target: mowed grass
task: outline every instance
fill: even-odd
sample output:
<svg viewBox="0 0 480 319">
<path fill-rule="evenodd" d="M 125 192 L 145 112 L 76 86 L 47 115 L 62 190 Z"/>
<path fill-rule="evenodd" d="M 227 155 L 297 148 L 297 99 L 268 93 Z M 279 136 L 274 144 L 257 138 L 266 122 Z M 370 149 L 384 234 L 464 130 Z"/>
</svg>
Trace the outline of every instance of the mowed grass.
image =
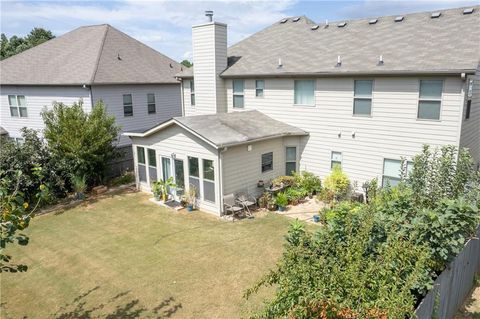
<svg viewBox="0 0 480 319">
<path fill-rule="evenodd" d="M 1 274 L 1 318 L 168 318 L 232 318 L 247 317 L 260 308 L 265 299 L 272 296 L 273 289 L 265 289 L 248 301 L 242 298 L 243 293 L 273 266 L 281 255 L 284 239 L 290 220 L 280 215 L 268 214 L 254 219 L 231 222 L 224 221 L 202 212 L 173 212 L 148 201 L 148 195 L 140 193 L 124 193 L 104 197 L 95 202 L 87 203 L 59 214 L 50 214 L 36 217 L 27 231 L 31 239 L 27 247 L 12 246 L 8 251 L 17 263 L 25 263 L 30 267 L 26 273 Z"/>
</svg>

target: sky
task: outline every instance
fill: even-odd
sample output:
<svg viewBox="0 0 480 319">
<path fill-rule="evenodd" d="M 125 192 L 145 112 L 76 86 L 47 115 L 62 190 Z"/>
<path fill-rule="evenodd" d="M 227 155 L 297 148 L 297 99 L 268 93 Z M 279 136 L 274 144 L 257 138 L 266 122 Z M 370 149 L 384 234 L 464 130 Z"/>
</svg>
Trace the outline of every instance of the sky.
<svg viewBox="0 0 480 319">
<path fill-rule="evenodd" d="M 214 20 L 228 24 L 228 44 L 232 45 L 285 17 L 305 15 L 316 22 L 334 21 L 410 13 L 410 12 L 429 11 L 480 4 L 480 0 L 423 0 L 409 1 L 391 0 L 377 1 L 367 0 L 345 1 L 310 1 L 288 0 L 266 1 L 223 0 L 213 1 L 138 1 L 134 0 L 112 1 L 16 1 L 0 0 L 1 21 L 0 30 L 9 37 L 13 35 L 22 36 L 27 34 L 35 27 L 41 27 L 51 30 L 57 37 L 80 26 L 107 23 L 168 56 L 178 61 L 185 59 L 191 60 L 191 26 L 206 21 L 204 10 L 214 10 Z"/>
</svg>

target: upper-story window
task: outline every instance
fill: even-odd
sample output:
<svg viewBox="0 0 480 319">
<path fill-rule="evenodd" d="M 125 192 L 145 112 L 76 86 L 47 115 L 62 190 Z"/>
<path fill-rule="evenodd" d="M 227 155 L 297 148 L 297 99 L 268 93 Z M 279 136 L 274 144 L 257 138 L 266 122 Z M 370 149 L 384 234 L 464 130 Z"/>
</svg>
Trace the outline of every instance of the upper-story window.
<svg viewBox="0 0 480 319">
<path fill-rule="evenodd" d="M 233 80 L 233 107 L 236 108 L 243 108 L 244 106 L 244 80 L 236 79 L 238 80 Z"/>
<path fill-rule="evenodd" d="M 300 105 L 315 106 L 315 97 L 314 99 L 315 91 L 315 80 L 294 80 L 294 105 Z"/>
<path fill-rule="evenodd" d="M 263 97 L 264 95 L 264 80 L 256 80 L 255 83 L 255 96 L 258 97 Z"/>
<path fill-rule="evenodd" d="M 123 94 L 123 100 L 124 116 L 133 116 L 133 109 L 132 94 Z"/>
<path fill-rule="evenodd" d="M 443 80 L 420 80 L 420 87 L 418 108 L 417 119 L 435 120 L 440 120 L 441 103 L 443 87 Z"/>
<path fill-rule="evenodd" d="M 191 106 L 195 106 L 195 91 L 194 80 L 190 80 L 190 98 Z"/>
<path fill-rule="evenodd" d="M 151 93 L 147 94 L 147 100 L 148 114 L 152 114 L 156 113 L 156 107 L 155 98 L 155 94 Z"/>
<path fill-rule="evenodd" d="M 12 117 L 27 117 L 27 109 L 26 105 L 25 96 L 23 95 L 8 95 L 9 104 L 10 108 L 10 112 Z"/>
<path fill-rule="evenodd" d="M 354 100 L 353 115 L 362 116 L 371 116 L 372 98 L 373 84 L 373 80 L 355 80 L 354 85 Z"/>
</svg>

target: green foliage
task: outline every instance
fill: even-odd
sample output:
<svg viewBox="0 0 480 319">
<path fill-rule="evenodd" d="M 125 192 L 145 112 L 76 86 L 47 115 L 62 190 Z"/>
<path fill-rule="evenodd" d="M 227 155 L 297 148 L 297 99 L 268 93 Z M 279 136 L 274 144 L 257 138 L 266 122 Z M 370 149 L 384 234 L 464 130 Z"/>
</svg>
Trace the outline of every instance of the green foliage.
<svg viewBox="0 0 480 319">
<path fill-rule="evenodd" d="M 287 187 L 293 186 L 295 183 L 295 178 L 292 176 L 280 176 L 272 180 L 272 185 L 278 187 L 282 186 Z"/>
<path fill-rule="evenodd" d="M 20 245 L 27 245 L 29 240 L 28 236 L 20 232 L 27 228 L 31 219 L 35 211 L 44 197 L 48 195 L 48 189 L 44 184 L 40 184 L 35 195 L 35 202 L 30 202 L 26 200 L 24 193 L 19 190 L 22 177 L 22 171 L 17 171 L 15 180 L 4 176 L 0 179 L 0 223 L 1 227 L 0 232 L 0 272 L 8 272 L 27 271 L 27 265 L 18 265 L 12 263 L 12 257 L 3 253 L 7 245 L 16 243 Z M 43 169 L 39 166 L 35 166 L 33 170 L 32 174 L 36 176 L 36 180 L 43 181 Z M 12 192 L 12 183 L 14 187 Z"/>
<path fill-rule="evenodd" d="M 73 187 L 73 189 L 77 194 L 82 193 L 82 194 L 86 191 L 87 187 L 86 180 L 85 176 L 74 175 L 71 182 Z"/>
<path fill-rule="evenodd" d="M 272 194 L 269 192 L 264 192 L 261 197 L 260 197 L 258 201 L 260 209 L 261 208 L 267 208 L 268 204 L 272 201 Z"/>
<path fill-rule="evenodd" d="M 40 28 L 35 28 L 24 38 L 16 36 L 12 36 L 9 40 L 4 33 L 1 34 L 0 47 L 0 60 L 4 59 L 24 51 L 38 45 L 55 37 L 51 31 Z"/>
<path fill-rule="evenodd" d="M 10 180 L 11 182 L 6 184 L 8 193 L 13 193 L 17 188 L 27 202 L 31 202 L 35 200 L 40 185 L 43 184 L 50 190 L 48 197 L 42 197 L 42 204 L 53 202 L 57 198 L 64 197 L 66 193 L 65 178 L 60 171 L 58 164 L 53 158 L 47 144 L 38 135 L 37 131 L 30 129 L 22 128 L 22 136 L 25 143 L 15 143 L 13 140 L 3 139 L 0 144 L 0 178 L 4 180 Z M 39 175 L 35 173 L 36 167 L 42 167 L 42 180 L 39 179 Z M 21 176 L 17 175 L 20 170 Z"/>
<path fill-rule="evenodd" d="M 114 178 L 109 181 L 108 184 L 113 187 L 129 184 L 133 183 L 135 180 L 135 176 L 133 172 L 126 171 L 120 176 Z"/>
<path fill-rule="evenodd" d="M 120 129 L 115 123 L 115 118 L 107 114 L 103 102 L 97 102 L 90 113 L 85 112 L 81 101 L 70 106 L 60 103 L 54 103 L 51 110 L 46 109 L 41 113 L 45 124 L 45 129 L 44 134 L 54 158 L 63 172 L 72 172 L 76 175 L 85 176 L 88 185 L 93 185 L 102 182 L 106 168 L 110 161 L 118 156 L 115 146 Z"/>
<path fill-rule="evenodd" d="M 183 66 L 184 66 L 188 68 L 192 67 L 193 66 L 193 62 L 192 64 L 189 60 L 185 59 L 180 62 Z"/>
<path fill-rule="evenodd" d="M 293 175 L 293 177 L 295 181 L 295 186 L 306 191 L 308 195 L 310 195 L 315 194 L 320 192 L 322 188 L 321 183 L 321 181 L 319 177 L 312 173 L 307 171 L 303 171 L 298 173 L 296 171 Z"/>
<path fill-rule="evenodd" d="M 366 202 L 369 203 L 375 199 L 379 190 L 378 181 L 378 180 L 379 179 L 375 178 L 374 179 L 364 182 L 362 186 L 363 189 L 365 194 Z"/>
<path fill-rule="evenodd" d="M 166 180 L 162 180 L 154 181 L 152 184 L 152 192 L 153 192 L 155 196 L 162 196 L 162 201 L 166 201 L 167 199 L 169 187 L 170 188 L 176 187 L 176 184 L 175 184 L 172 176 Z"/>
<path fill-rule="evenodd" d="M 342 171 L 340 167 L 336 166 L 338 167 L 334 167 L 330 175 L 326 177 L 324 185 L 324 190 L 321 195 L 321 199 L 328 202 L 332 199 L 336 201 L 341 200 L 346 198 L 350 189 L 350 182 L 347 175 Z"/>
<path fill-rule="evenodd" d="M 275 203 L 280 207 L 286 207 L 288 203 L 288 199 L 287 195 L 283 192 L 276 194 Z"/>
<path fill-rule="evenodd" d="M 286 194 L 287 198 L 289 203 L 291 203 L 295 205 L 301 200 L 305 198 L 307 195 L 307 191 L 301 188 L 293 187 L 289 187 L 291 188 L 287 188 L 284 193 Z"/>
</svg>

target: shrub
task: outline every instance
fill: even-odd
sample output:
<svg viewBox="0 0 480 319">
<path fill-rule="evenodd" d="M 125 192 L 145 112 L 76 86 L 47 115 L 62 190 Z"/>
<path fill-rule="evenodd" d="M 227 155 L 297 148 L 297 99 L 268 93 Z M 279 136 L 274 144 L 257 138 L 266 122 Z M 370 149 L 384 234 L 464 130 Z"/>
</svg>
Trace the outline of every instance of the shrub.
<svg viewBox="0 0 480 319">
<path fill-rule="evenodd" d="M 285 192 L 286 195 L 288 199 L 288 202 L 293 204 L 297 204 L 300 200 L 304 199 L 307 194 L 307 192 L 303 189 L 302 188 L 290 187 Z"/>
<path fill-rule="evenodd" d="M 295 181 L 294 177 L 290 176 L 280 176 L 272 180 L 272 185 L 278 187 L 282 185 L 286 187 L 288 187 L 294 185 Z"/>
<path fill-rule="evenodd" d="M 87 185 L 93 185 L 103 181 L 104 174 L 107 166 L 110 161 L 118 156 L 118 152 L 115 146 L 120 129 L 115 123 L 114 116 L 107 115 L 103 102 L 97 102 L 89 113 L 85 112 L 81 102 L 75 103 L 71 106 L 67 106 L 61 103 L 54 103 L 51 110 L 44 109 L 42 115 L 45 126 L 44 134 L 55 161 L 60 165 L 62 171 L 67 172 L 86 177 Z"/>
<path fill-rule="evenodd" d="M 334 167 L 330 175 L 326 177 L 324 186 L 328 191 L 328 193 L 333 194 L 333 199 L 337 201 L 346 198 L 350 187 L 350 182 L 347 175 L 338 167 Z"/>
<path fill-rule="evenodd" d="M 365 200 L 368 204 L 369 203 L 376 198 L 378 190 L 379 190 L 378 183 L 378 179 L 376 178 L 372 179 L 372 180 L 364 182 L 362 186 L 363 189 L 365 194 Z"/>
<path fill-rule="evenodd" d="M 308 195 L 312 195 L 320 192 L 322 188 L 321 185 L 321 181 L 319 177 L 310 172 L 304 171 L 298 173 L 294 173 L 293 177 L 295 181 L 295 186 L 298 188 L 304 189 L 307 193 Z"/>
<path fill-rule="evenodd" d="M 288 198 L 286 194 L 282 192 L 280 193 L 278 193 L 275 199 L 275 203 L 280 207 L 286 207 L 288 203 Z"/>
<path fill-rule="evenodd" d="M 260 197 L 258 201 L 259 203 L 259 207 L 262 208 L 267 208 L 267 207 L 269 203 L 272 199 L 272 196 L 270 192 L 264 192 L 261 197 Z"/>
<path fill-rule="evenodd" d="M 108 184 L 113 187 L 128 184 L 135 182 L 135 177 L 134 172 L 125 171 L 121 176 L 119 176 L 114 178 L 110 180 Z"/>
</svg>

